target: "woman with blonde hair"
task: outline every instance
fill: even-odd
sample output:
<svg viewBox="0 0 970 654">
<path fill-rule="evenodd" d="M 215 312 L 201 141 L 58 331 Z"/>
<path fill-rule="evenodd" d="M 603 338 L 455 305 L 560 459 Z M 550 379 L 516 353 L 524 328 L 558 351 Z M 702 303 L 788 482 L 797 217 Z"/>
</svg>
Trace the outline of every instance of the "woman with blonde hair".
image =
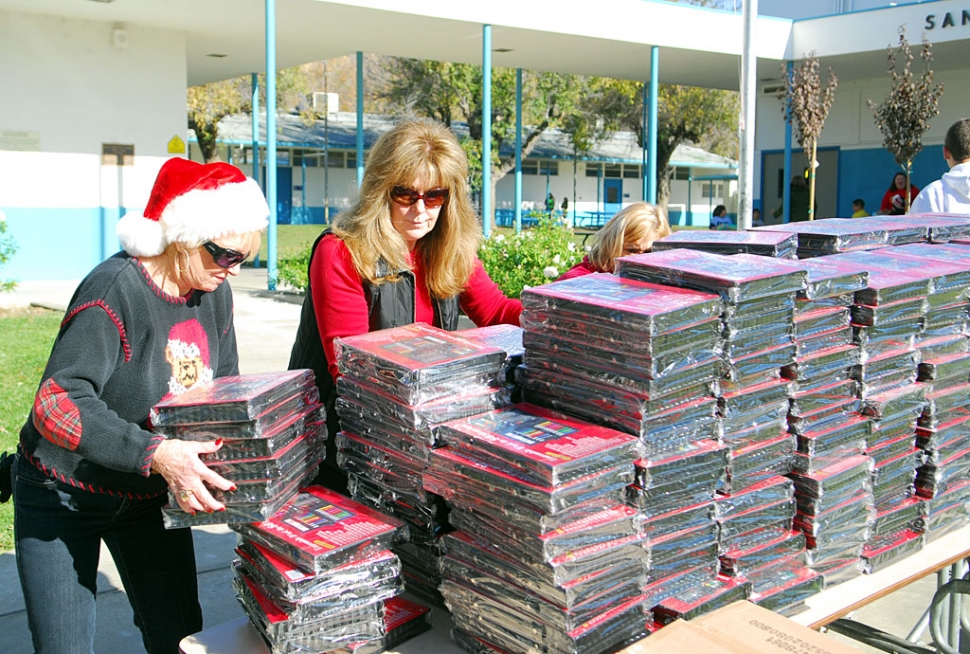
<svg viewBox="0 0 970 654">
<path fill-rule="evenodd" d="M 463 311 L 476 325 L 519 324 L 521 302 L 506 297 L 487 274 L 477 256 L 481 236 L 480 225 L 469 198 L 467 157 L 453 133 L 441 123 L 425 119 L 403 121 L 379 138 L 370 151 L 357 203 L 336 217 L 333 227 L 319 236 L 311 250 L 307 291 L 289 368 L 313 368 L 327 411 L 328 428 L 333 435 L 339 428 L 334 407 L 336 397 L 335 380 L 338 376 L 333 339 L 422 321 L 447 330 L 457 330 L 459 314 Z M 331 437 L 318 482 L 339 491 L 346 491 L 346 476 L 335 464 L 336 449 Z"/>
<path fill-rule="evenodd" d="M 581 276 L 595 272 L 614 272 L 614 259 L 621 256 L 649 252 L 654 241 L 670 234 L 671 229 L 665 213 L 657 206 L 644 202 L 629 205 L 613 216 L 596 234 L 591 248 L 587 256 L 578 264 L 559 277 L 559 281 Z"/>
</svg>

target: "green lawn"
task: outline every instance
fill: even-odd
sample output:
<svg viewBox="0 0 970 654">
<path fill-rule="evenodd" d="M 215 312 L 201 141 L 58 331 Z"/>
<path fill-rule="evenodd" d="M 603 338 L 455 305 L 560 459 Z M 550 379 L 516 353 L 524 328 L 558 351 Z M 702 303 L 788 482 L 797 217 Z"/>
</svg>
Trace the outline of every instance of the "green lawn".
<svg viewBox="0 0 970 654">
<path fill-rule="evenodd" d="M 42 309 L 0 310 L 0 379 L 0 451 L 12 451 L 16 448 L 20 430 L 30 410 L 37 387 L 48 357 L 62 317 L 62 313 Z M 0 552 L 13 548 L 13 502 L 0 505 Z"/>
<path fill-rule="evenodd" d="M 311 244 L 327 225 L 278 225 L 277 230 L 277 249 L 278 259 L 283 259 L 300 253 L 307 246 Z M 267 254 L 267 237 L 264 232 L 260 248 L 260 261 L 265 262 Z M 265 267 L 265 263 L 260 264 Z"/>
</svg>

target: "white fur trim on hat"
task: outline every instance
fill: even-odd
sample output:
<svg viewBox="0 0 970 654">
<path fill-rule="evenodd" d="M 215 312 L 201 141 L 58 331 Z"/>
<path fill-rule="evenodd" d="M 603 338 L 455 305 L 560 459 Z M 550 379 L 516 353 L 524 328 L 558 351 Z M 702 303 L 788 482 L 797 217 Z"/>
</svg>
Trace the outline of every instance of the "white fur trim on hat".
<svg viewBox="0 0 970 654">
<path fill-rule="evenodd" d="M 261 230 L 268 225 L 268 206 L 261 190 L 255 180 L 248 178 L 244 182 L 226 184 L 211 190 L 192 190 L 173 199 L 161 214 L 160 221 L 164 226 L 166 242 L 200 243 L 230 234 L 238 234 Z"/>
<path fill-rule="evenodd" d="M 231 234 L 241 234 L 264 229 L 268 223 L 269 208 L 257 183 L 236 167 L 222 162 L 204 164 L 181 158 L 174 158 L 167 161 L 160 170 L 145 209 L 141 214 L 135 213 L 126 214 L 117 224 L 118 236 L 125 250 L 133 256 L 154 256 L 162 253 L 169 244 L 176 241 L 193 245 Z"/>
<path fill-rule="evenodd" d="M 154 256 L 162 253 L 167 245 L 163 226 L 160 222 L 147 219 L 140 213 L 130 212 L 121 218 L 117 224 L 117 234 L 124 250 L 133 256 Z"/>
</svg>

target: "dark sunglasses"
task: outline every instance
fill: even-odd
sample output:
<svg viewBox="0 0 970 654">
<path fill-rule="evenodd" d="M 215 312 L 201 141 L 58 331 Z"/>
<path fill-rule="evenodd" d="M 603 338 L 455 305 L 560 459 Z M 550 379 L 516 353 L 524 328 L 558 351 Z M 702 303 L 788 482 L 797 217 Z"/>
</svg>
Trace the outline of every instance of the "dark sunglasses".
<svg viewBox="0 0 970 654">
<path fill-rule="evenodd" d="M 222 268 L 231 268 L 246 259 L 247 255 L 232 249 L 222 247 L 210 241 L 205 241 L 202 246 L 212 257 L 215 264 Z"/>
<path fill-rule="evenodd" d="M 390 195 L 392 200 L 399 205 L 408 206 L 412 206 L 420 200 L 424 201 L 425 207 L 430 208 L 436 208 L 442 206 L 449 196 L 449 190 L 446 188 L 437 188 L 429 190 L 422 194 L 411 188 L 400 186 L 396 186 L 392 188 Z"/>
</svg>

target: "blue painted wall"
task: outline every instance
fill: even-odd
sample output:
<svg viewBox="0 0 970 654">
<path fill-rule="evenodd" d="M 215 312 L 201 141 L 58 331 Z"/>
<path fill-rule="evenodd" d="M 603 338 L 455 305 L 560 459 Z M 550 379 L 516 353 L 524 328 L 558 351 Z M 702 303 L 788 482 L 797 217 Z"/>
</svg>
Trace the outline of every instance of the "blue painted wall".
<svg viewBox="0 0 970 654">
<path fill-rule="evenodd" d="M 9 235 L 13 237 L 18 250 L 0 271 L 0 280 L 58 280 L 83 278 L 97 263 L 121 249 L 114 230 L 118 215 L 118 210 L 108 210 L 113 214 L 105 217 L 101 208 L 70 209 L 14 208 L 4 207 Z M 101 254 L 110 245 L 111 251 Z"/>
<path fill-rule="evenodd" d="M 871 214 L 878 212 L 882 197 L 888 189 L 894 175 L 901 170 L 891 154 L 883 148 L 860 150 L 840 150 L 837 208 L 839 216 L 848 217 L 852 214 L 852 201 L 856 198 L 862 198 L 866 204 L 866 210 Z M 931 182 L 940 178 L 948 169 L 942 154 L 942 145 L 925 147 L 917 156 L 913 164 L 911 183 L 921 189 Z"/>
</svg>

